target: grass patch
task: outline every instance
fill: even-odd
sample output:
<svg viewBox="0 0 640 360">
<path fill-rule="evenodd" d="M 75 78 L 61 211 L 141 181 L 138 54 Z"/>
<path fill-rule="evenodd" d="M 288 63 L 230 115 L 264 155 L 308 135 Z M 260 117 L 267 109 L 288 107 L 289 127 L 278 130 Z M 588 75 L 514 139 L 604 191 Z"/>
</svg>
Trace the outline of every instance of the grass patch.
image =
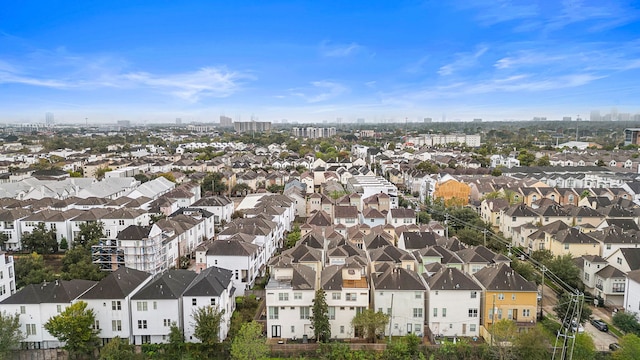
<svg viewBox="0 0 640 360">
<path fill-rule="evenodd" d="M 613 325 L 609 323 L 605 322 L 607 324 L 609 331 L 619 338 L 624 336 L 624 334 Z M 603 321 L 604 323 L 604 320 Z"/>
</svg>

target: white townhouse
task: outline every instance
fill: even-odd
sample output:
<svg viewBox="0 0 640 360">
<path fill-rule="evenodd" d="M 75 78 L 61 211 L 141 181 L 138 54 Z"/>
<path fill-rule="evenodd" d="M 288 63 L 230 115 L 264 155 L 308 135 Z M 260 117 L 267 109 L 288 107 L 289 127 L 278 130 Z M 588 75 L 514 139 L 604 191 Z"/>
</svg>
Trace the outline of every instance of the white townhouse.
<svg viewBox="0 0 640 360">
<path fill-rule="evenodd" d="M 455 268 L 444 268 L 425 279 L 427 286 L 427 323 L 432 335 L 476 337 L 480 335 L 480 323 L 482 288 L 476 281 L 467 274 Z"/>
<path fill-rule="evenodd" d="M 0 303 L 0 311 L 9 314 L 19 314 L 20 329 L 24 337 L 21 344 L 22 348 L 35 349 L 44 349 L 61 347 L 65 344 L 61 343 L 44 328 L 44 324 L 52 317 L 61 313 L 77 298 L 95 285 L 96 281 L 80 280 L 57 280 L 53 282 L 27 285 L 15 294 Z"/>
<path fill-rule="evenodd" d="M 22 246 L 20 241 L 22 233 L 21 222 L 20 220 L 33 214 L 30 210 L 21 208 L 16 208 L 14 209 L 6 209 L 0 210 L 0 232 L 7 236 L 7 240 L 4 246 L 5 250 L 19 250 Z"/>
<path fill-rule="evenodd" d="M 0 250 L 0 301 L 6 299 L 12 295 L 16 293 L 16 286 L 13 256 L 4 253 Z"/>
<path fill-rule="evenodd" d="M 201 342 L 194 334 L 195 330 L 195 322 L 193 318 L 193 314 L 197 309 L 210 306 L 215 308 L 224 313 L 220 323 L 219 338 L 220 342 L 226 338 L 230 327 L 232 313 L 235 309 L 235 297 L 231 271 L 214 266 L 206 269 L 196 276 L 191 283 L 182 294 L 182 311 L 185 341 L 190 342 Z"/>
<path fill-rule="evenodd" d="M 135 344 L 154 343 L 167 343 L 172 323 L 184 330 L 182 303 L 182 294 L 195 278 L 197 274 L 191 270 L 172 269 L 157 275 L 146 285 L 131 298 L 131 311 L 132 333 Z"/>
<path fill-rule="evenodd" d="M 308 266 L 299 264 L 288 264 L 273 266 L 273 272 L 269 281 L 265 288 L 266 294 L 267 324 L 267 338 L 287 338 L 292 339 L 301 338 L 305 335 L 309 338 L 313 337 L 313 331 L 310 320 L 312 303 L 315 294 L 316 272 Z"/>
<path fill-rule="evenodd" d="M 403 336 L 409 334 L 415 334 L 422 337 L 424 333 L 425 305 L 425 293 L 426 287 L 421 277 L 414 271 L 386 264 L 377 267 L 376 272 L 371 277 L 372 308 L 376 311 L 385 313 L 390 316 L 391 327 L 385 325 L 385 336 Z"/>
<path fill-rule="evenodd" d="M 133 343 L 133 337 L 131 319 L 131 307 L 130 298 L 153 278 L 149 273 L 125 267 L 121 267 L 116 270 L 100 281 L 88 291 L 79 297 L 76 301 L 83 301 L 88 304 L 88 308 L 93 309 L 96 321 L 95 326 L 100 331 L 98 335 L 104 345 L 116 336 L 124 339 L 128 339 L 130 343 Z"/>
<path fill-rule="evenodd" d="M 31 233 L 41 223 L 45 224 L 45 230 L 54 230 L 56 234 L 56 238 L 59 244 L 63 238 L 68 240 L 72 239 L 72 220 L 84 211 L 74 209 L 63 211 L 45 209 L 23 218 L 20 220 L 20 229 L 24 232 Z"/>
<path fill-rule="evenodd" d="M 322 287 L 326 294 L 326 300 L 329 307 L 329 314 L 332 338 L 340 338 L 340 339 L 357 337 L 362 334 L 357 334 L 351 324 L 351 320 L 359 313 L 369 308 L 369 286 L 364 267 L 353 262 L 346 265 L 331 265 L 322 270 L 321 277 L 321 281 Z"/>
<path fill-rule="evenodd" d="M 626 273 L 626 280 L 624 298 L 624 311 L 626 312 L 635 313 L 636 315 L 640 315 L 640 270 L 634 270 Z"/>
<path fill-rule="evenodd" d="M 229 197 L 225 196 L 212 196 L 203 198 L 202 198 L 191 205 L 191 207 L 203 209 L 208 211 L 212 213 L 214 217 L 214 222 L 216 225 L 225 224 L 231 222 L 231 216 L 234 211 L 234 203 Z"/>
<path fill-rule="evenodd" d="M 206 267 L 215 266 L 232 271 L 233 275 L 233 285 L 237 290 L 242 291 L 249 289 L 254 285 L 256 277 L 261 274 L 261 263 L 260 259 L 261 251 L 260 247 L 249 242 L 245 242 L 242 236 L 239 234 L 227 240 L 218 240 L 214 241 L 207 247 L 205 257 Z M 242 293 L 237 294 L 242 296 Z"/>
<path fill-rule="evenodd" d="M 144 226 L 148 226 L 150 222 L 150 214 L 144 210 L 129 208 L 121 208 L 110 212 L 100 219 L 104 225 L 104 234 L 106 238 L 115 239 L 121 231 L 132 225 Z"/>
</svg>

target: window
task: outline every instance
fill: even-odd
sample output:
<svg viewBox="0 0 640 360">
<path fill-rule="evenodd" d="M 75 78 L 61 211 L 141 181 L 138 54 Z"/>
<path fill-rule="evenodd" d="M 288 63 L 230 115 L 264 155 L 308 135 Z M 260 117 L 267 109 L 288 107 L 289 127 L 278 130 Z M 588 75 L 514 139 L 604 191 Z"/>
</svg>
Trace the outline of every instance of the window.
<svg viewBox="0 0 640 360">
<path fill-rule="evenodd" d="M 155 300 L 153 303 L 153 309 L 156 310 L 157 310 L 157 303 Z"/>
<path fill-rule="evenodd" d="M 62 311 L 62 305 L 57 305 L 56 307 L 57 313 L 61 313 Z"/>
<path fill-rule="evenodd" d="M 478 309 L 474 308 L 475 309 L 469 309 L 468 312 L 468 316 L 472 318 L 477 318 L 478 316 Z"/>
<path fill-rule="evenodd" d="M 94 324 L 93 325 L 93 329 L 95 330 L 99 330 L 100 328 L 99 324 L 99 320 L 95 320 Z"/>
<path fill-rule="evenodd" d="M 329 320 L 335 320 L 335 307 L 328 307 L 328 314 Z"/>
<path fill-rule="evenodd" d="M 138 329 L 147 329 L 147 320 L 138 320 Z"/>
<path fill-rule="evenodd" d="M 530 309 L 522 309 L 522 316 L 525 317 L 530 317 Z"/>
<path fill-rule="evenodd" d="M 618 264 L 622 264 L 622 260 L 619 256 L 616 261 L 617 261 Z"/>
<path fill-rule="evenodd" d="M 516 294 L 514 294 L 516 293 L 512 294 L 512 300 L 516 300 Z"/>
<path fill-rule="evenodd" d="M 295 333 L 295 326 L 292 326 L 290 327 L 291 333 Z"/>
<path fill-rule="evenodd" d="M 340 328 L 340 333 L 343 334 L 344 334 L 345 327 L 343 326 L 345 325 L 341 325 Z"/>
<path fill-rule="evenodd" d="M 420 292 L 415 292 L 415 296 L 414 294 L 415 299 L 421 299 L 422 297 L 422 293 Z"/>
<path fill-rule="evenodd" d="M 470 296 L 473 300 L 473 298 L 477 298 L 477 291 L 471 291 L 471 296 Z"/>
<path fill-rule="evenodd" d="M 301 300 L 302 298 L 302 293 L 297 292 L 295 293 L 294 294 L 294 300 Z"/>
<path fill-rule="evenodd" d="M 357 294 L 355 293 L 346 293 L 346 301 L 356 301 L 357 299 Z"/>
<path fill-rule="evenodd" d="M 197 304 L 197 300 L 198 299 L 194 298 L 192 300 L 192 306 L 196 306 Z"/>
<path fill-rule="evenodd" d="M 171 319 L 163 319 L 163 326 L 166 327 L 170 327 L 171 325 Z"/>
<path fill-rule="evenodd" d="M 421 308 L 413 308 L 413 317 L 416 318 L 422 318 L 423 316 L 423 309 Z"/>
<path fill-rule="evenodd" d="M 513 223 L 514 222 L 516 221 L 516 217 L 514 215 L 512 218 Z"/>
<path fill-rule="evenodd" d="M 624 293 L 625 289 L 625 283 L 613 283 L 612 286 L 612 292 L 617 293 Z"/>
<path fill-rule="evenodd" d="M 447 308 L 446 310 L 446 308 L 442 308 L 442 317 L 446 317 Z"/>
<path fill-rule="evenodd" d="M 300 307 L 300 319 L 303 320 L 308 320 L 310 316 L 310 308 L 308 307 Z"/>
<path fill-rule="evenodd" d="M 147 311 L 147 302 L 138 301 L 137 304 L 137 311 Z"/>
<path fill-rule="evenodd" d="M 121 320 L 112 320 L 112 331 L 122 331 L 122 325 Z"/>
<path fill-rule="evenodd" d="M 36 325 L 34 324 L 26 324 L 26 335 L 28 336 L 32 335 L 36 335 Z"/>
<path fill-rule="evenodd" d="M 269 307 L 269 319 L 275 319 L 275 320 L 279 319 L 279 311 L 278 307 Z"/>
<path fill-rule="evenodd" d="M 498 294 L 498 300 L 504 300 L 504 295 L 505 294 L 502 293 Z"/>
<path fill-rule="evenodd" d="M 564 244 L 564 248 L 565 250 L 569 250 L 569 244 Z"/>
<path fill-rule="evenodd" d="M 589 273 L 586 273 L 585 271 L 584 276 L 585 281 L 589 281 Z"/>
<path fill-rule="evenodd" d="M 497 316 L 498 320 L 501 320 L 502 318 L 502 309 L 500 308 L 498 309 L 497 310 Z"/>
<path fill-rule="evenodd" d="M 278 294 L 279 296 L 279 301 L 288 301 L 289 299 L 289 294 L 287 293 L 280 293 Z"/>
<path fill-rule="evenodd" d="M 125 224 L 125 220 L 121 219 L 117 221 L 119 222 L 117 223 L 121 226 L 124 226 Z"/>
<path fill-rule="evenodd" d="M 438 315 L 438 311 L 437 311 L 438 309 L 437 308 L 433 308 L 433 317 L 437 317 Z"/>
<path fill-rule="evenodd" d="M 340 300 L 341 298 L 341 293 L 337 292 L 337 293 L 335 292 L 333 293 L 332 294 L 332 299 L 335 300 Z"/>
<path fill-rule="evenodd" d="M 471 332 L 475 332 L 476 330 L 476 324 L 470 324 L 469 329 Z"/>
<path fill-rule="evenodd" d="M 607 250 L 611 250 L 611 244 L 606 244 L 606 248 Z"/>
<path fill-rule="evenodd" d="M 117 311 L 121 310 L 121 301 L 112 301 L 112 310 L 119 310 Z"/>
<path fill-rule="evenodd" d="M 215 306 L 216 304 L 216 300 L 215 298 L 211 298 L 210 300 L 210 304 L 211 306 Z"/>
</svg>

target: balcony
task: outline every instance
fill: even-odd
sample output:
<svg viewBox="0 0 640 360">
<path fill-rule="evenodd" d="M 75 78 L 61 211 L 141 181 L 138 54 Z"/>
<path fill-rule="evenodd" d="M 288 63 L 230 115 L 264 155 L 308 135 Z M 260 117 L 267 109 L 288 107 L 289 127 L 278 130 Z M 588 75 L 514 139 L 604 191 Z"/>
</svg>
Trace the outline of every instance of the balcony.
<svg viewBox="0 0 640 360">
<path fill-rule="evenodd" d="M 603 285 L 601 284 L 596 284 L 595 288 L 596 287 L 598 289 L 602 291 L 604 291 L 603 289 Z"/>
</svg>

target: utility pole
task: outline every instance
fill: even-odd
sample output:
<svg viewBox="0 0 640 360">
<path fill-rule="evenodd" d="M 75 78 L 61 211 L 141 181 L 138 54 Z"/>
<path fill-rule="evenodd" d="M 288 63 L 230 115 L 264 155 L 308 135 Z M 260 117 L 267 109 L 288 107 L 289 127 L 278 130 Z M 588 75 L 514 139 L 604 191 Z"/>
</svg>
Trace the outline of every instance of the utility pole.
<svg viewBox="0 0 640 360">
<path fill-rule="evenodd" d="M 493 300 L 492 311 L 492 315 L 491 334 L 491 346 L 493 346 L 493 335 L 494 333 L 493 328 L 495 324 L 495 319 L 496 307 L 495 309 L 496 294 L 493 294 Z"/>
<path fill-rule="evenodd" d="M 391 297 L 391 304 L 389 318 L 389 334 L 388 339 L 389 337 L 389 344 L 391 341 L 392 328 L 393 318 L 393 305 L 394 295 L 392 292 Z"/>
<path fill-rule="evenodd" d="M 485 248 L 487 245 L 487 229 L 483 229 L 484 243 Z"/>
<path fill-rule="evenodd" d="M 449 234 L 448 227 L 448 223 L 449 215 L 447 212 L 445 215 L 445 226 L 446 238 L 448 241 L 449 237 L 448 232 Z"/>
<path fill-rule="evenodd" d="M 545 282 L 544 284 L 545 278 L 545 274 L 546 270 L 547 270 L 545 265 L 542 265 L 542 275 L 541 292 L 540 307 L 539 320 L 542 320 L 543 316 L 543 304 L 544 292 Z"/>
</svg>

